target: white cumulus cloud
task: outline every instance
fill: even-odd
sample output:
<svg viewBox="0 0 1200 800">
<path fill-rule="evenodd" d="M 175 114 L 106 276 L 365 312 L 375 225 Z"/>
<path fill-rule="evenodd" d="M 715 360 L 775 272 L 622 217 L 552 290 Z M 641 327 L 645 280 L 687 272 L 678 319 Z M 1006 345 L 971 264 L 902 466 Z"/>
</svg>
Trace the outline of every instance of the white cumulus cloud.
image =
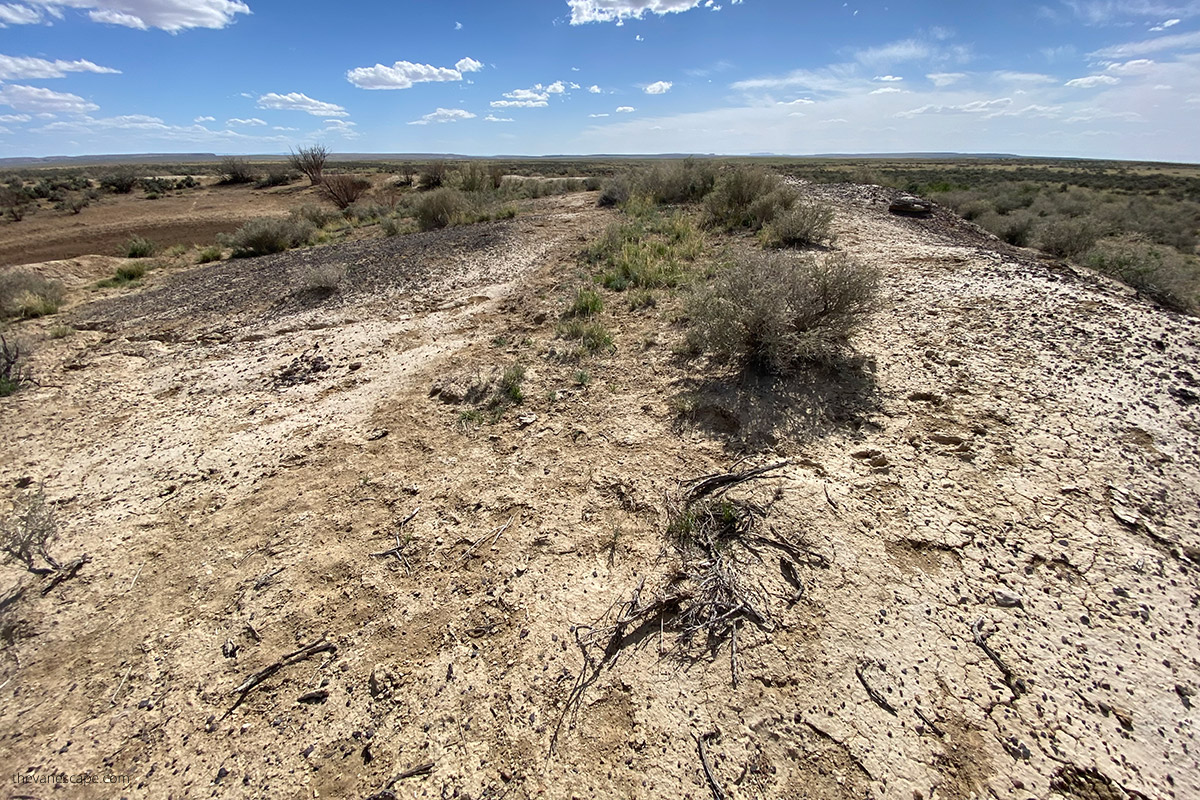
<svg viewBox="0 0 1200 800">
<path fill-rule="evenodd" d="M 1085 77 L 1069 80 L 1063 85 L 1067 87 L 1080 88 L 1092 88 L 1102 85 L 1113 85 L 1119 83 L 1120 79 L 1107 75 L 1092 75 Z"/>
<path fill-rule="evenodd" d="M 889 75 L 876 76 L 872 79 L 876 81 L 891 82 L 902 81 L 904 78 L 900 77 L 888 74 Z"/>
<path fill-rule="evenodd" d="M 615 109 L 616 113 L 631 113 L 637 110 L 633 107 L 627 106 L 622 106 Z"/>
<path fill-rule="evenodd" d="M 448 109 L 440 107 L 433 112 L 424 115 L 419 119 L 413 121 L 407 124 L 414 125 L 424 125 L 432 123 L 441 123 L 456 122 L 462 120 L 474 118 L 476 115 L 463 109 Z"/>
<path fill-rule="evenodd" d="M 932 73 L 924 76 L 929 80 L 937 87 L 941 87 L 953 84 L 967 77 L 965 73 L 946 73 Z"/>
<path fill-rule="evenodd" d="M 211 122 L 215 121 L 215 117 L 211 116 L 199 116 L 193 119 L 193 123 L 199 124 L 207 122 Z"/>
<path fill-rule="evenodd" d="M 593 85 L 587 88 L 589 93 L 598 94 L 602 92 L 601 88 L 597 85 Z"/>
<path fill-rule="evenodd" d="M 236 0 L 30 0 L 25 4 L 0 4 L 0 23 L 30 24 L 40 22 L 45 14 L 61 18 L 61 8 L 70 8 L 85 12 L 90 21 L 144 30 L 155 28 L 174 33 L 193 28 L 222 29 L 233 23 L 238 14 L 251 14 L 250 6 Z"/>
<path fill-rule="evenodd" d="M 17 84 L 0 85 L 0 105 L 9 106 L 18 111 L 61 113 L 85 113 L 98 110 L 99 106 L 77 95 L 69 93 L 61 93 L 46 89 Z"/>
<path fill-rule="evenodd" d="M 644 91 L 646 94 L 653 95 L 663 94 L 667 92 L 672 88 L 673 84 L 672 82 L 659 80 L 644 87 Z"/>
<path fill-rule="evenodd" d="M 501 123 L 506 123 L 515 121 L 511 118 L 498 117 L 492 114 L 489 114 L 483 119 L 488 122 Z"/>
<path fill-rule="evenodd" d="M 256 126 L 264 126 L 268 125 L 265 121 L 258 118 L 231 118 L 226 121 L 225 125 Z"/>
<path fill-rule="evenodd" d="M 31 121 L 32 117 L 27 114 L 21 114 L 13 115 L 7 114 L 5 115 L 0 115 L 0 123 L 23 123 Z"/>
<path fill-rule="evenodd" d="M 19 57 L 0 55 L 0 80 L 60 78 L 71 72 L 86 72 L 108 74 L 120 74 L 119 70 L 98 65 L 90 61 L 82 59 L 73 61 L 56 60 L 52 61 L 33 57 Z"/>
<path fill-rule="evenodd" d="M 570 24 L 577 25 L 595 22 L 616 22 L 620 24 L 627 19 L 641 19 L 646 13 L 661 15 L 686 12 L 701 5 L 701 0 L 566 0 L 571 12 Z M 733 5 L 740 4 L 742 0 L 730 0 Z M 705 7 L 712 7 L 711 2 Z"/>
<path fill-rule="evenodd" d="M 285 94 L 273 93 L 264 94 L 257 99 L 258 108 L 277 110 L 288 110 L 301 111 L 315 116 L 330 117 L 344 117 L 349 115 L 344 108 L 338 105 L 317 100 L 297 92 Z"/>
<path fill-rule="evenodd" d="M 463 58 L 457 62 L 454 68 L 420 64 L 401 60 L 388 67 L 378 63 L 371 67 L 360 67 L 347 71 L 346 76 L 349 82 L 359 88 L 371 90 L 385 90 L 408 89 L 417 83 L 462 81 L 464 72 L 474 72 L 483 69 L 483 63 L 470 58 Z"/>
<path fill-rule="evenodd" d="M 41 21 L 41 13 L 27 6 L 15 4 L 0 4 L 0 27 L 6 27 L 10 25 L 34 24 Z"/>
</svg>

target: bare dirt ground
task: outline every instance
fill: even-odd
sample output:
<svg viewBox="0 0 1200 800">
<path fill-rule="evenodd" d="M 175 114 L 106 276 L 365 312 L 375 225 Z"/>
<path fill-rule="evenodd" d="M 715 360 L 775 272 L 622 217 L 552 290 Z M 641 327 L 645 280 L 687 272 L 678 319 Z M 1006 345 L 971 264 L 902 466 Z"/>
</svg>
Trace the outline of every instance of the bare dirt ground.
<svg viewBox="0 0 1200 800">
<path fill-rule="evenodd" d="M 168 194 L 150 201 L 139 191 L 126 195 L 107 195 L 85 208 L 78 215 L 44 208 L 17 223 L 0 222 L 0 266 L 70 259 L 95 254 L 110 256 L 118 255 L 131 237 L 142 236 L 165 248 L 177 245 L 212 245 L 219 233 L 232 233 L 252 217 L 285 215 L 289 208 L 300 204 L 314 194 L 310 188 L 298 185 L 261 190 L 248 186 L 209 186 Z"/>
<path fill-rule="evenodd" d="M 69 786 L 69 797 L 714 797 L 700 751 L 725 797 L 820 798 L 1186 798 L 1200 796 L 1197 723 L 1200 524 L 1200 323 L 1153 307 L 1111 282 L 988 239 L 941 213 L 931 221 L 893 218 L 878 187 L 811 187 L 836 205 L 839 248 L 883 268 L 886 300 L 854 342 L 859 357 L 837 372 L 788 381 L 747 380 L 680 355 L 670 300 L 634 313 L 613 293 L 603 316 L 617 349 L 577 365 L 554 328 L 579 277 L 578 248 L 614 217 L 586 194 L 547 199 L 514 220 L 151 275 L 146 287 L 22 326 L 24 335 L 67 321 L 81 330 L 67 339 L 38 341 L 34 366 L 42 385 L 1 400 L 0 486 L 43 484 L 65 523 L 59 557 L 92 556 L 79 575 L 42 597 L 38 582 L 7 568 L 3 585 L 31 587 L 1 612 L 0 754 L 16 776 L 90 773 L 122 784 Z M 787 460 L 787 465 L 730 492 L 767 508 L 763 541 L 742 551 L 739 568 L 762 618 L 713 650 L 683 646 L 663 616 L 613 638 L 614 651 L 586 663 L 576 642 L 665 585 L 676 561 L 666 531 L 666 503 L 688 478 Z M 463 416 L 473 387 L 518 361 L 526 366 L 525 402 L 482 426 Z M 300 289 L 305 266 L 333 258 L 349 268 L 340 292 L 322 297 Z M 250 677 L 318 641 L 334 647 L 303 652 L 242 693 Z M 12 796 L 54 797 L 51 786 L 14 782 Z"/>
</svg>

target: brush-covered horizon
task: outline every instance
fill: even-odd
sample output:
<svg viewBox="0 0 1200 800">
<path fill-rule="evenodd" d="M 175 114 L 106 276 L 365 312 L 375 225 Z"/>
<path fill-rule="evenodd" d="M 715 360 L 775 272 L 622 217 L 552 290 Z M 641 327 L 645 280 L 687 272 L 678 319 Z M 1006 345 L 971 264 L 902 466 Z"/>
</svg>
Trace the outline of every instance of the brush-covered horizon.
<svg viewBox="0 0 1200 800">
<path fill-rule="evenodd" d="M 950 7 L 940 2 L 791 3 L 780 0 L 539 0 L 517 4 L 465 2 L 327 4 L 262 0 L 25 0 L 0 5 L 0 152 L 8 158 L 138 153 L 270 154 L 321 141 L 336 153 L 431 153 L 528 156 L 559 154 L 1034 154 L 1045 157 L 1200 162 L 1200 3 L 1137 3 L 1079 0 Z"/>
</svg>

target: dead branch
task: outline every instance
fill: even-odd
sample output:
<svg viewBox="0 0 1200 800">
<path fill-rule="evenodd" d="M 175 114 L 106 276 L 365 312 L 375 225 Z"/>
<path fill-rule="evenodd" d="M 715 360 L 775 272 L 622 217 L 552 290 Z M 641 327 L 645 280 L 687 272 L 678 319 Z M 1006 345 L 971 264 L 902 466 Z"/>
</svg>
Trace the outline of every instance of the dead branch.
<svg viewBox="0 0 1200 800">
<path fill-rule="evenodd" d="M 462 561 L 467 561 L 476 548 L 486 539 L 490 536 L 493 538 L 488 547 L 494 547 L 501 536 L 515 520 L 515 516 L 509 519 L 505 524 L 485 533 L 471 543 L 460 559 Z"/>
<path fill-rule="evenodd" d="M 944 732 L 930 719 L 923 713 L 919 707 L 913 707 L 916 714 L 920 719 L 936 736 L 941 737 L 945 736 Z"/>
<path fill-rule="evenodd" d="M 264 572 L 256 581 L 253 588 L 256 590 L 261 590 L 269 585 L 273 581 L 274 577 L 283 571 L 285 567 L 281 566 L 271 570 Z"/>
<path fill-rule="evenodd" d="M 61 583 L 74 577 L 83 566 L 91 561 L 91 557 L 85 554 L 65 566 L 60 567 L 56 569 L 48 584 L 42 589 L 41 593 L 44 597 L 52 590 Z"/>
<path fill-rule="evenodd" d="M 393 783 L 408 778 L 431 774 L 435 766 L 434 762 L 427 762 L 413 767 L 399 774 L 393 779 Z"/>
<path fill-rule="evenodd" d="M 721 787 L 717 779 L 710 763 L 706 746 L 705 740 L 719 736 L 718 732 L 714 731 L 693 737 L 696 739 L 703 769 L 713 795 L 714 800 L 726 800 L 727 796 Z"/>
<path fill-rule="evenodd" d="M 855 670 L 856 676 L 866 691 L 871 700 L 888 713 L 894 716 L 898 716 L 896 709 L 876 690 L 868 683 L 865 677 L 864 672 L 866 666 L 872 663 L 878 663 L 869 661 L 860 661 Z"/>
<path fill-rule="evenodd" d="M 689 504 L 719 489 L 723 490 L 735 485 L 761 476 L 767 473 L 786 466 L 790 463 L 787 459 L 773 464 L 737 473 L 725 473 L 709 476 L 701 480 L 689 490 L 685 501 Z"/>
<path fill-rule="evenodd" d="M 985 619 L 981 617 L 971 626 L 975 644 L 979 646 L 1000 671 L 1006 684 L 1015 697 L 1021 695 L 1026 689 L 1024 680 L 1018 677 L 988 644 L 982 630 Z"/>
<path fill-rule="evenodd" d="M 244 700 L 249 692 L 285 667 L 297 663 L 317 654 L 325 652 L 336 652 L 337 647 L 334 643 L 326 641 L 324 636 L 318 641 L 285 655 L 269 666 L 252 675 L 230 693 L 239 695 L 232 707 L 223 715 L 222 719 L 228 717 Z"/>
</svg>

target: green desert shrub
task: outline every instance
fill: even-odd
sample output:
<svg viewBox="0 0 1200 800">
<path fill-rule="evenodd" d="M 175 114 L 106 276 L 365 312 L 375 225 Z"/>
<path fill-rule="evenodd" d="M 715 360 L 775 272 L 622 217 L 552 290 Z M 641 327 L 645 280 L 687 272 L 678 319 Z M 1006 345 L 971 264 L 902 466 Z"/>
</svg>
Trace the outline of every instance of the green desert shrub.
<svg viewBox="0 0 1200 800">
<path fill-rule="evenodd" d="M 256 178 L 256 173 L 248 162 L 244 159 L 236 157 L 225 157 L 219 163 L 217 169 L 219 185 L 236 185 L 254 182 Z"/>
<path fill-rule="evenodd" d="M 249 257 L 281 252 L 291 248 L 302 246 L 309 242 L 314 232 L 312 224 L 302 219 L 266 217 L 249 221 L 233 234 L 222 238 L 224 246 L 230 247 L 234 258 Z"/>
<path fill-rule="evenodd" d="M 7 318 L 32 318 L 50 315 L 57 312 L 64 300 L 65 290 L 61 283 L 47 279 L 35 273 L 21 270 L 0 271 L 0 314 Z"/>
<path fill-rule="evenodd" d="M 612 177 L 605 183 L 596 203 L 601 207 L 623 206 L 629 199 L 632 191 L 632 183 L 630 177 L 624 173 Z"/>
<path fill-rule="evenodd" d="M 289 216 L 293 221 L 306 223 L 316 229 L 324 228 L 340 218 L 338 213 L 327 208 L 311 204 L 305 204 L 291 210 Z"/>
<path fill-rule="evenodd" d="M 768 246 L 777 248 L 810 246 L 832 241 L 834 237 L 830 230 L 834 215 L 831 207 L 812 201 L 797 201 L 792 207 L 777 214 L 773 220 L 763 227 L 763 242 Z"/>
<path fill-rule="evenodd" d="M 470 205 L 463 193 L 456 189 L 440 188 L 429 192 L 418 199 L 414 209 L 416 221 L 422 231 L 437 229 L 460 223 L 470 209 Z"/>
<path fill-rule="evenodd" d="M 141 261 L 123 265 L 117 268 L 113 277 L 99 281 L 96 285 L 101 288 L 112 288 L 132 283 L 143 278 L 148 270 L 147 265 Z"/>
<path fill-rule="evenodd" d="M 204 264 L 221 260 L 223 256 L 223 249 L 219 246 L 213 245 L 201 249 L 197 254 L 197 264 Z"/>
<path fill-rule="evenodd" d="M 752 253 L 741 256 L 722 270 L 710 285 L 693 296 L 688 306 L 688 342 L 695 351 L 706 352 L 719 361 L 739 363 L 751 372 L 787 374 L 806 362 L 832 362 L 844 348 L 849 336 L 875 305 L 880 277 L 876 269 L 836 253 L 821 258 L 777 253 Z"/>
<path fill-rule="evenodd" d="M 255 182 L 255 188 L 269 188 L 287 185 L 299 179 L 299 173 L 285 169 L 273 168 Z"/>
<path fill-rule="evenodd" d="M 129 194 L 138 183 L 139 179 L 137 173 L 131 168 L 121 167 L 101 177 L 100 182 L 101 188 L 113 194 Z"/>
<path fill-rule="evenodd" d="M 1075 258 L 1089 250 L 1100 237 L 1100 232 L 1096 224 L 1087 217 L 1053 218 L 1043 225 L 1037 234 L 1036 243 L 1038 248 L 1048 253 L 1065 258 Z"/>
<path fill-rule="evenodd" d="M 711 163 L 693 158 L 689 158 L 685 160 L 656 163 L 640 175 L 636 190 L 657 204 L 679 204 L 699 202 L 713 190 L 716 184 L 717 172 Z"/>
<path fill-rule="evenodd" d="M 1124 235 L 1099 240 L 1082 259 L 1086 265 L 1120 280 L 1168 308 L 1189 313 L 1200 313 L 1200 260 L 1193 256 L 1188 256 L 1169 246 L 1157 244 L 1139 235 Z"/>
<path fill-rule="evenodd" d="M 706 222 L 711 226 L 731 230 L 746 229 L 757 231 L 794 205 L 797 193 L 784 185 L 778 176 L 759 168 L 738 168 L 723 175 L 705 199 Z"/>
<path fill-rule="evenodd" d="M 1029 246 L 1034 228 L 1036 219 L 1030 212 L 1023 210 L 1018 210 L 1005 215 L 990 211 L 986 211 L 977 217 L 975 221 L 978 225 L 1007 243 L 1022 247 Z"/>
<path fill-rule="evenodd" d="M 155 243 L 141 236 L 134 236 L 123 246 L 123 254 L 129 258 L 144 258 L 153 255 L 156 249 Z"/>
</svg>

